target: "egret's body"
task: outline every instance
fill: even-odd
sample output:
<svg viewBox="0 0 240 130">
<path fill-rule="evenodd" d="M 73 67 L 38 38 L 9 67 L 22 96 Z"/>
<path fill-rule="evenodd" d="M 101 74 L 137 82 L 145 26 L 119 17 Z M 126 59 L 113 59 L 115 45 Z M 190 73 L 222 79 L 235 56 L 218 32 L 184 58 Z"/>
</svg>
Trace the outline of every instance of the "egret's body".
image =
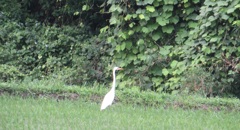
<svg viewBox="0 0 240 130">
<path fill-rule="evenodd" d="M 105 96 L 102 103 L 101 108 L 101 110 L 103 110 L 107 107 L 111 105 L 112 105 L 113 99 L 114 101 L 115 93 L 115 89 L 112 88 Z"/>
<path fill-rule="evenodd" d="M 101 105 L 101 110 L 103 110 L 107 107 L 111 105 L 112 105 L 113 99 L 114 101 L 115 93 L 116 82 L 116 78 L 115 74 L 116 70 L 122 70 L 122 68 L 116 67 L 114 67 L 113 70 L 113 82 L 111 90 L 106 94 Z"/>
</svg>

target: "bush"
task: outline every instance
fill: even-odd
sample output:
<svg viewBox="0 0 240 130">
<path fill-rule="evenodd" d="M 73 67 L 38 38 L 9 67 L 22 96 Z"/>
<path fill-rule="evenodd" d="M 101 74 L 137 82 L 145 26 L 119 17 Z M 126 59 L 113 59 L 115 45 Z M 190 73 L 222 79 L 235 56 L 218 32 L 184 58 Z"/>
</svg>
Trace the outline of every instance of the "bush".
<svg viewBox="0 0 240 130">
<path fill-rule="evenodd" d="M 199 66 L 203 67 L 206 71 L 210 72 L 211 76 L 209 76 L 212 81 L 212 88 L 216 88 L 218 87 L 227 92 L 232 89 L 239 78 L 239 71 L 238 67 L 240 64 L 239 60 L 240 52 L 239 48 L 240 48 L 238 41 L 240 40 L 239 37 L 239 20 L 240 5 L 239 1 L 232 0 L 230 1 L 221 1 L 213 2 L 210 0 L 206 0 L 200 9 L 200 13 L 196 18 L 198 21 L 198 26 L 189 32 L 189 37 L 186 41 L 184 46 L 183 44 L 184 51 L 189 53 L 183 53 L 182 57 L 186 57 L 186 60 L 192 61 L 190 67 Z"/>
<path fill-rule="evenodd" d="M 184 72 L 191 71 L 197 66 L 201 66 L 204 71 L 202 72 L 207 74 L 206 78 L 212 76 L 207 86 L 214 88 L 212 85 L 216 85 L 223 89 L 227 89 L 234 82 L 235 76 L 238 76 L 239 70 L 237 66 L 239 66 L 239 25 L 239 18 L 240 4 L 238 0 L 222 1 L 216 1 L 208 0 L 202 1 L 198 0 L 190 1 L 160 1 L 156 0 L 144 1 L 132 1 L 130 2 L 113 0 L 109 0 L 108 3 L 111 6 L 108 11 L 112 14 L 109 21 L 111 26 L 105 28 L 115 27 L 114 34 L 109 38 L 111 42 L 115 47 L 114 60 L 123 67 L 129 68 L 124 75 L 121 75 L 125 81 L 122 86 L 140 86 L 144 89 L 150 89 L 156 91 L 175 93 L 178 89 L 185 86 L 180 85 L 187 77 L 183 76 Z M 204 74 L 199 77 L 195 76 L 200 80 Z"/>
<path fill-rule="evenodd" d="M 219 95 L 223 94 L 224 91 L 227 86 L 226 85 L 223 81 L 218 81 L 216 75 L 217 77 L 217 74 L 213 74 L 202 67 L 191 67 L 193 68 L 189 68 L 183 75 L 185 79 L 182 83 L 181 92 L 186 92 L 189 94 L 194 93 L 198 93 L 202 95 L 203 96 L 213 96 L 218 94 Z"/>
<path fill-rule="evenodd" d="M 0 64 L 7 64 L 11 66 L 15 66 L 19 72 L 25 74 L 34 78 L 40 78 L 44 76 L 52 75 L 52 73 L 66 73 L 66 68 L 68 68 L 67 71 L 69 77 L 64 78 L 67 83 L 76 84 L 82 84 L 86 82 L 91 82 L 95 79 L 100 82 L 106 79 L 105 73 L 109 70 L 105 67 L 110 65 L 111 59 L 107 52 L 111 50 L 111 46 L 107 46 L 105 41 L 99 39 L 101 36 L 98 37 L 93 35 L 86 27 L 60 26 L 62 27 L 52 26 L 47 26 L 42 24 L 37 21 L 29 19 L 26 21 L 27 25 L 20 22 L 17 22 L 6 18 L 0 21 L 1 25 L 0 26 L 2 29 L 0 35 L 1 46 L 0 59 Z"/>
<path fill-rule="evenodd" d="M 206 0 L 180 1 L 139 0 L 135 1 L 104 0 L 90 1 L 86 0 L 78 1 L 39 1 L 25 0 L 20 3 L 15 0 L 8 6 L 9 0 L 0 1 L 0 40 L 1 44 L 0 49 L 0 64 L 5 64 L 9 66 L 14 66 L 21 73 L 37 78 L 51 75 L 55 73 L 65 76 L 61 76 L 68 84 L 81 84 L 94 81 L 101 82 L 108 80 L 111 74 L 112 65 L 120 66 L 125 68 L 124 73 L 118 74 L 117 78 L 124 79 L 120 84 L 120 89 L 132 86 L 139 86 L 141 90 L 151 90 L 159 92 L 177 93 L 180 88 L 188 88 L 193 91 L 196 86 L 201 86 L 198 90 L 205 94 L 211 92 L 225 90 L 226 92 L 239 91 L 238 83 L 240 68 L 240 61 L 239 32 L 240 22 L 239 18 L 240 8 L 239 0 L 219 1 Z M 8 7 L 11 5 L 16 7 L 13 9 Z M 193 78 L 187 76 L 193 74 Z M 191 79 L 194 83 L 189 83 Z M 199 66 L 202 68 L 195 68 Z"/>
<path fill-rule="evenodd" d="M 13 80 L 17 80 L 22 79 L 20 80 L 24 79 L 24 78 L 26 75 L 19 71 L 18 68 L 14 67 L 16 66 L 12 66 L 5 64 L 0 64 L 0 81 L 4 81 L 4 82 Z"/>
</svg>

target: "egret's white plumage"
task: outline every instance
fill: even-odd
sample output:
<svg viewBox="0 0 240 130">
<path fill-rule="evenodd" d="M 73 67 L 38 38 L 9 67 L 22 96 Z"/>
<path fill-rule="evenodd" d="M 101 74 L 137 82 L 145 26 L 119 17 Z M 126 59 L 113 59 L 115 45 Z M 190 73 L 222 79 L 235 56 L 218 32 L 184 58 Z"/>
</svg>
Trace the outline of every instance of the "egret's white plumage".
<svg viewBox="0 0 240 130">
<path fill-rule="evenodd" d="M 112 105 L 113 99 L 114 101 L 115 94 L 116 80 L 115 71 L 118 70 L 122 70 L 122 68 L 118 67 L 114 67 L 113 70 L 113 82 L 111 90 L 106 94 L 101 105 L 101 110 L 103 110 L 107 107 L 111 105 Z"/>
</svg>

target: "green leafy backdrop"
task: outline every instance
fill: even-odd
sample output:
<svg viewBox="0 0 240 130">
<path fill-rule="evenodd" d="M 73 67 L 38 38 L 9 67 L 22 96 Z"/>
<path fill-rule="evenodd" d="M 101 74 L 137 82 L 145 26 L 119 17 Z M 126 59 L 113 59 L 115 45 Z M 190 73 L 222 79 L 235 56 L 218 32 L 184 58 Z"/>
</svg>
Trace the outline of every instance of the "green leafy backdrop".
<svg viewBox="0 0 240 130">
<path fill-rule="evenodd" d="M 24 79 L 24 77 L 40 78 L 46 78 L 49 76 L 55 76 L 62 79 L 68 84 L 105 83 L 111 81 L 111 70 L 113 66 L 119 66 L 125 69 L 123 72 L 118 73 L 118 79 L 122 79 L 119 85 L 119 89 L 132 88 L 137 88 L 141 90 L 151 90 L 157 92 L 167 92 L 171 93 L 184 92 L 199 92 L 205 95 L 228 93 L 238 93 L 240 89 L 239 86 L 239 76 L 240 66 L 239 57 L 240 53 L 239 32 L 240 22 L 239 18 L 240 8 L 240 2 L 237 0 L 229 0 L 225 1 L 221 0 L 148 0 L 97 0 L 93 1 L 85 0 L 55 0 L 51 1 L 43 0 L 2 0 L 0 3 L 0 65 L 0 74 L 3 81 Z M 9 71 L 5 71 L 7 67 Z"/>
</svg>

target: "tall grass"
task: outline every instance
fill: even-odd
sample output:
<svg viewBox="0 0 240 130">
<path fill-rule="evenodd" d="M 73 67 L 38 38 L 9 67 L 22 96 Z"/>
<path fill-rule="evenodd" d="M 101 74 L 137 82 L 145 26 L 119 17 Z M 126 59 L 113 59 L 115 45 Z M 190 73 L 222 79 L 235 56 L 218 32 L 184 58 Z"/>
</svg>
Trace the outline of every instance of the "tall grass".
<svg viewBox="0 0 240 130">
<path fill-rule="evenodd" d="M 176 109 L 172 108 L 168 109 L 161 107 L 156 108 L 152 107 L 137 106 L 131 105 L 115 104 L 104 111 L 100 111 L 100 104 L 88 102 L 86 102 L 79 100 L 72 101 L 68 100 L 62 100 L 58 102 L 54 99 L 38 98 L 36 99 L 27 97 L 26 99 L 6 95 L 2 95 L 0 98 L 0 130 L 13 130 L 32 129 L 36 130 L 49 129 L 58 129 L 65 130 L 74 129 L 78 130 L 83 129 L 123 129 L 121 130 L 132 129 L 136 130 L 141 129 L 159 129 L 170 130 L 175 129 L 204 130 L 211 129 L 222 130 L 226 129 L 237 130 L 240 128 L 239 121 L 240 123 L 240 112 L 215 111 L 191 110 Z"/>
</svg>

